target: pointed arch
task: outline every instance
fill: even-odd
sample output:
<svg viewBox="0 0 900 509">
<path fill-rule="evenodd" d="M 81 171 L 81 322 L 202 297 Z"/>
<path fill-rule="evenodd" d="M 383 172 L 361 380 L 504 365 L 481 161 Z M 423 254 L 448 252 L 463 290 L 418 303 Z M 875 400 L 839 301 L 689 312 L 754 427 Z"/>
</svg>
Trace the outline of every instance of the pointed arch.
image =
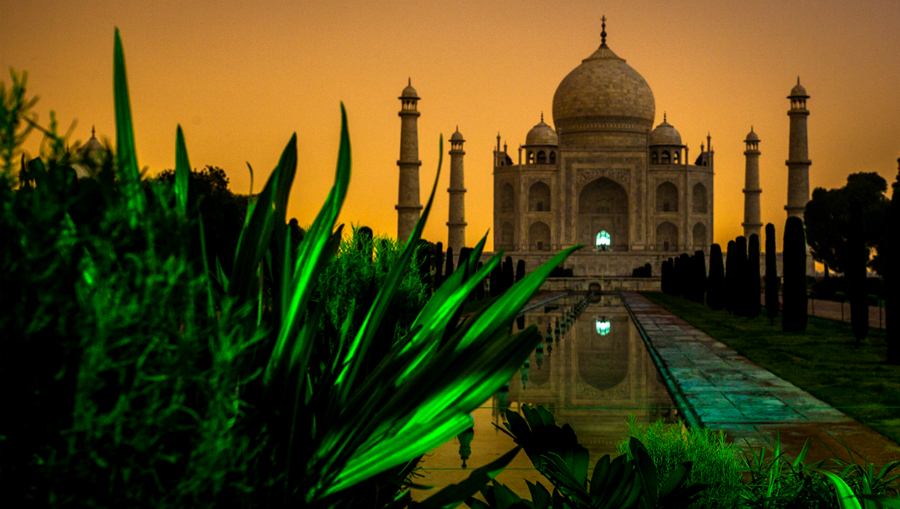
<svg viewBox="0 0 900 509">
<path fill-rule="evenodd" d="M 515 213 L 515 192 L 513 186 L 508 182 L 503 184 L 500 190 L 499 203 L 500 201 L 500 213 Z"/>
<path fill-rule="evenodd" d="M 656 242 L 658 251 L 678 251 L 678 229 L 674 224 L 668 221 L 659 224 L 656 230 Z"/>
<path fill-rule="evenodd" d="M 707 213 L 708 209 L 708 198 L 706 186 L 700 182 L 694 185 L 692 192 L 692 200 L 693 204 L 692 208 L 694 213 Z"/>
<path fill-rule="evenodd" d="M 529 212 L 542 212 L 551 210 L 551 191 L 549 186 L 545 183 L 540 181 L 535 183 L 529 188 L 528 205 Z"/>
<path fill-rule="evenodd" d="M 550 251 L 550 227 L 543 222 L 537 221 L 530 226 L 529 231 L 529 250 L 534 251 Z"/>
<path fill-rule="evenodd" d="M 659 185 L 656 192 L 656 212 L 678 212 L 678 189 L 674 183 L 666 181 Z"/>
</svg>

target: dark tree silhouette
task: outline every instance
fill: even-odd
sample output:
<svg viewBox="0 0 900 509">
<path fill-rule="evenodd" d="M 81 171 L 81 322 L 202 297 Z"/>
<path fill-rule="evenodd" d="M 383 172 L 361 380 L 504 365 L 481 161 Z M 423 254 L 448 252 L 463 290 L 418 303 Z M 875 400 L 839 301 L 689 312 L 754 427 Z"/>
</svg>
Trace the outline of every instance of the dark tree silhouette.
<svg viewBox="0 0 900 509">
<path fill-rule="evenodd" d="M 446 263 L 445 272 L 443 277 L 444 281 L 448 280 L 451 276 L 454 270 L 454 262 L 453 251 L 452 247 L 448 246 L 446 253 Z"/>
<path fill-rule="evenodd" d="M 490 274 L 490 297 L 495 298 L 503 293 L 502 272 L 502 262 L 497 261 L 499 262 L 495 265 Z"/>
<path fill-rule="evenodd" d="M 869 251 L 865 244 L 864 204 L 859 200 L 855 199 L 851 201 L 850 236 L 846 248 L 849 252 L 845 262 L 850 302 L 851 322 L 852 331 L 858 348 L 868 333 L 869 312 L 866 288 L 866 266 L 869 260 Z"/>
<path fill-rule="evenodd" d="M 666 294 L 671 294 L 670 285 L 671 274 L 671 270 L 670 259 L 662 261 L 661 268 L 660 281 L 661 291 Z"/>
<path fill-rule="evenodd" d="M 712 243 L 710 253 L 710 265 L 707 288 L 707 304 L 713 310 L 721 310 L 725 308 L 725 269 L 720 245 Z"/>
<path fill-rule="evenodd" d="M 783 276 L 782 329 L 786 332 L 802 332 L 806 330 L 808 318 L 807 314 L 806 271 L 806 245 L 803 224 L 803 220 L 793 215 L 786 220 L 783 248 Z"/>
<path fill-rule="evenodd" d="M 693 273 L 689 284 L 693 291 L 693 300 L 701 305 L 704 304 L 704 297 L 707 290 L 707 276 L 705 255 L 702 250 L 696 250 L 693 259 Z"/>
<path fill-rule="evenodd" d="M 671 294 L 675 296 L 682 296 L 682 290 L 680 286 L 681 280 L 681 262 L 680 257 L 673 257 L 671 284 L 670 285 Z"/>
<path fill-rule="evenodd" d="M 736 241 L 728 241 L 727 246 L 725 265 L 725 273 L 723 293 L 725 304 L 725 309 L 733 314 L 736 308 L 734 300 L 734 288 L 737 283 L 737 268 L 735 267 L 737 259 Z"/>
<path fill-rule="evenodd" d="M 476 299 L 480 301 L 484 299 L 485 295 L 485 279 L 482 279 L 480 283 L 476 287 Z M 483 262 L 479 261 L 477 264 L 477 271 L 480 271 L 483 267 Z"/>
<path fill-rule="evenodd" d="M 690 299 L 690 289 L 691 279 L 693 274 L 691 257 L 686 253 L 682 253 L 679 258 L 680 260 L 680 267 L 678 275 L 679 295 L 686 299 Z"/>
<path fill-rule="evenodd" d="M 770 325 L 774 325 L 774 319 L 778 314 L 780 306 L 779 301 L 779 292 L 780 280 L 777 273 L 775 226 L 770 222 L 766 226 L 766 276 L 765 297 L 767 317 L 770 319 Z"/>
<path fill-rule="evenodd" d="M 505 291 L 512 287 L 514 283 L 514 270 L 512 258 L 508 255 L 505 259 L 503 266 L 503 279 L 502 277 L 504 290 Z"/>
<path fill-rule="evenodd" d="M 444 260 L 443 245 L 440 241 L 435 244 L 435 289 L 439 288 L 443 283 L 444 279 L 443 272 Z"/>
<path fill-rule="evenodd" d="M 526 273 L 525 266 L 525 261 L 520 259 L 517 263 L 516 270 L 516 276 L 515 281 L 518 282 L 524 278 Z"/>
<path fill-rule="evenodd" d="M 457 268 L 462 268 L 471 255 L 473 250 L 472 248 L 462 247 L 460 250 L 459 256 L 457 264 Z M 473 273 L 474 266 L 469 270 L 470 274 Z"/>
<path fill-rule="evenodd" d="M 855 173 L 848 176 L 844 187 L 828 190 L 819 187 L 813 191 L 811 200 L 807 203 L 804 218 L 807 239 L 813 259 L 838 272 L 846 272 L 847 268 L 844 264 L 851 263 L 856 256 L 848 244 L 851 235 L 861 233 L 852 231 L 851 216 L 852 203 L 857 200 L 863 204 L 864 216 L 862 237 L 865 245 L 881 254 L 886 237 L 886 226 L 890 212 L 890 201 L 884 194 L 887 189 L 887 181 L 875 172 L 870 173 Z M 877 255 L 867 264 L 879 274 L 883 274 L 883 265 L 881 257 Z"/>
<path fill-rule="evenodd" d="M 898 298 L 900 298 L 900 158 L 898 158 L 898 174 L 895 181 L 892 185 L 893 191 L 891 201 L 887 253 L 885 266 L 886 270 L 885 279 L 885 285 L 887 297 L 885 308 L 886 324 L 887 362 L 896 365 L 900 365 L 900 331 L 897 317 L 891 318 L 892 314 L 897 314 L 898 306 Z"/>
<path fill-rule="evenodd" d="M 733 312 L 735 316 L 746 316 L 746 279 L 747 257 L 747 239 L 743 236 L 738 236 L 735 241 L 735 256 L 734 269 L 735 273 L 734 284 L 730 289 L 734 308 Z"/>
<path fill-rule="evenodd" d="M 751 319 L 759 316 L 761 311 L 761 285 L 760 262 L 760 244 L 758 235 L 752 234 L 749 239 L 748 248 L 748 259 L 746 267 L 746 281 L 745 295 L 746 301 L 745 308 L 746 316 Z"/>
</svg>

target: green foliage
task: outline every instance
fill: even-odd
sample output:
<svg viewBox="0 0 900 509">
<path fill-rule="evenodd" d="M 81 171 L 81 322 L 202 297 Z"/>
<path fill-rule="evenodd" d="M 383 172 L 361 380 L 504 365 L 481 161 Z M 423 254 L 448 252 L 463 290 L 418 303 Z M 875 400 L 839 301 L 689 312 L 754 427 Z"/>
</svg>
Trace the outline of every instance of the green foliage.
<svg viewBox="0 0 900 509">
<path fill-rule="evenodd" d="M 752 234 L 749 239 L 748 248 L 748 256 L 745 274 L 746 282 L 744 292 L 746 302 L 745 307 L 745 315 L 749 318 L 756 318 L 761 313 L 761 285 L 760 262 L 760 245 L 759 238 L 756 234 Z"/>
<path fill-rule="evenodd" d="M 779 299 L 779 293 L 780 279 L 777 274 L 776 246 L 775 229 L 773 223 L 768 223 L 765 228 L 766 242 L 766 263 L 765 286 L 765 299 L 766 313 L 771 323 L 778 314 L 780 308 Z"/>
<path fill-rule="evenodd" d="M 857 255 L 848 243 L 850 238 L 861 233 L 865 246 L 867 265 L 880 274 L 884 273 L 885 266 L 880 256 L 886 244 L 888 219 L 890 212 L 890 202 L 884 193 L 887 189 L 886 180 L 875 172 L 869 173 L 854 173 L 848 176 L 846 185 L 840 188 L 828 190 L 821 188 L 814 189 L 811 200 L 807 203 L 804 218 L 807 238 L 811 253 L 815 260 L 838 272 L 846 272 Z M 854 200 L 864 204 L 863 212 L 864 218 L 862 230 L 854 230 L 851 218 L 851 210 Z M 869 262 L 869 249 L 875 249 L 878 254 Z"/>
<path fill-rule="evenodd" d="M 526 452 L 537 470 L 550 481 L 554 488 L 552 495 L 541 483 L 528 485 L 533 501 L 523 501 L 506 487 L 495 481 L 493 487 L 485 487 L 482 492 L 488 505 L 470 498 L 466 503 L 473 508 L 493 508 L 516 507 L 556 508 L 566 507 L 577 508 L 686 508 L 710 486 L 701 483 L 687 484 L 692 472 L 692 462 L 688 461 L 676 466 L 665 482 L 660 482 L 659 471 L 646 447 L 637 439 L 632 436 L 624 453 L 611 462 L 610 455 L 605 455 L 596 463 L 592 476 L 588 479 L 588 451 L 578 443 L 577 438 L 569 425 L 557 426 L 553 415 L 543 406 L 534 409 L 525 404 L 522 409 L 525 418 L 510 410 L 506 411 L 505 429 L 495 426 L 508 435 Z"/>
<path fill-rule="evenodd" d="M 720 310 L 725 308 L 725 269 L 722 257 L 721 247 L 717 244 L 712 244 L 710 254 L 710 265 L 708 283 L 707 305 L 714 310 Z"/>
<path fill-rule="evenodd" d="M 98 235 L 83 235 L 66 210 L 85 195 L 70 166 L 30 160 L 28 177 L 36 182 L 16 193 L 3 187 L 3 288 L 32 288 L 34 292 L 3 304 L 4 345 L 3 368 L 4 408 L 16 408 L 27 418 L 2 421 L 3 461 L 35 481 L 20 506 L 88 501 L 93 507 L 270 507 L 274 506 L 347 507 L 394 501 L 395 488 L 386 500 L 371 492 L 375 484 L 404 478 L 420 456 L 469 427 L 468 413 L 504 384 L 542 339 L 533 326 L 511 337 L 507 325 L 560 262 L 581 245 L 567 249 L 460 324 L 460 311 L 469 294 L 499 262 L 499 253 L 477 273 L 473 271 L 486 239 L 477 246 L 465 268 L 454 272 L 420 311 L 408 332 L 380 358 L 374 340 L 413 263 L 418 241 L 432 206 L 440 169 L 422 218 L 391 268 L 357 332 L 351 333 L 353 301 L 336 339 L 316 334 L 326 307 L 318 282 L 341 247 L 341 228 L 335 226 L 350 180 L 350 144 L 344 107 L 335 186 L 302 242 L 293 251 L 284 215 L 297 164 L 296 136 L 292 137 L 256 202 L 250 203 L 230 272 L 208 268 L 202 214 L 188 207 L 190 166 L 181 126 L 176 131 L 175 185 L 143 185 L 138 175 L 121 39 L 115 30 L 114 83 L 117 129 L 116 169 L 121 180 L 120 195 L 111 171 L 101 171 L 100 188 L 107 201 Z M 193 223 L 198 220 L 203 273 L 194 276 L 186 239 Z M 486 480 L 475 477 L 465 486 L 441 491 L 446 500 L 460 504 Z M 271 274 L 272 311 L 264 316 L 262 270 Z M 513 458 L 515 449 L 490 466 L 490 478 Z M 24 380 L 8 379 L 29 361 Z M 39 228 L 22 228 L 23 218 Z"/>
<path fill-rule="evenodd" d="M 15 163 L 22 152 L 21 147 L 29 134 L 35 128 L 37 116 L 35 113 L 30 119 L 30 111 L 38 101 L 37 97 L 26 100 L 27 71 L 19 75 L 14 70 L 10 68 L 11 84 L 8 90 L 5 82 L 0 82 L 0 160 L 2 160 L 2 174 L 5 180 L 4 187 L 9 188 L 11 183 L 8 179 L 12 178 Z"/>
<path fill-rule="evenodd" d="M 801 332 L 806 330 L 807 320 L 806 256 L 806 245 L 804 231 L 803 220 L 795 216 L 791 216 L 786 221 L 783 245 L 783 276 L 782 329 L 786 332 Z"/>
</svg>

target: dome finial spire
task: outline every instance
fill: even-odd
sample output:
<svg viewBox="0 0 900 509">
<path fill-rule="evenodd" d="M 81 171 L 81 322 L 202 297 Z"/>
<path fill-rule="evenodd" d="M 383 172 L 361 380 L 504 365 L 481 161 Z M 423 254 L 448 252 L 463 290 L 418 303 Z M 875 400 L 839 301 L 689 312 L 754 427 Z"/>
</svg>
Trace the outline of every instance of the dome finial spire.
<svg viewBox="0 0 900 509">
<path fill-rule="evenodd" d="M 606 44 L 606 38 L 607 34 L 605 31 L 605 23 L 606 19 L 604 14 L 604 16 L 602 16 L 602 21 L 601 42 L 601 46 L 605 46 Z"/>
<path fill-rule="evenodd" d="M 543 113 L 542 111 L 541 113 L 541 120 L 542 124 L 544 122 Z"/>
<path fill-rule="evenodd" d="M 92 138 L 95 137 L 95 126 L 92 125 Z"/>
<path fill-rule="evenodd" d="M 664 110 L 664 123 L 666 123 L 667 122 L 666 113 Z"/>
</svg>

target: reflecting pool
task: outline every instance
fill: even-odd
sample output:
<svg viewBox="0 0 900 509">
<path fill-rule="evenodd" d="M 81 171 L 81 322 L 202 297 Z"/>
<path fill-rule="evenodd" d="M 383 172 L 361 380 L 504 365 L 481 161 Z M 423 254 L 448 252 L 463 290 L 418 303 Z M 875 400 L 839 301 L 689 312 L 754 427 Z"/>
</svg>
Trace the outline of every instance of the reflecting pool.
<svg viewBox="0 0 900 509">
<path fill-rule="evenodd" d="M 463 481 L 473 470 L 494 460 L 515 447 L 513 440 L 492 424 L 502 425 L 502 413 L 508 408 L 521 413 L 521 405 L 544 406 L 554 415 L 557 425 L 570 424 L 579 441 L 590 452 L 589 469 L 605 454 L 617 458 L 616 444 L 629 437 L 627 421 L 630 413 L 635 416 L 635 425 L 648 425 L 660 419 L 669 424 L 676 423 L 681 416 L 674 405 L 640 335 L 617 294 L 596 296 L 567 331 L 564 326 L 566 314 L 584 297 L 581 293 L 561 298 L 528 313 L 513 326 L 514 332 L 535 323 L 545 339 L 505 387 L 472 413 L 473 428 L 425 455 L 414 483 L 435 486 L 433 490 L 412 490 L 413 499 L 421 501 L 445 486 Z M 496 479 L 524 498 L 531 499 L 525 481 L 540 482 L 552 492 L 552 485 L 536 471 L 523 450 Z"/>
</svg>

